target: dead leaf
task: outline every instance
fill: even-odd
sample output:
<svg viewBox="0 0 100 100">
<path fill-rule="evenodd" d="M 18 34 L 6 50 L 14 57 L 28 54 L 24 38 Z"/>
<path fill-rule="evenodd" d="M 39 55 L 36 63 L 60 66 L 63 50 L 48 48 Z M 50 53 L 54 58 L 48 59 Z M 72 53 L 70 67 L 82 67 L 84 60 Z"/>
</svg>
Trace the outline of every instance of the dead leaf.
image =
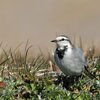
<svg viewBox="0 0 100 100">
<path fill-rule="evenodd" d="M 0 88 L 2 88 L 6 86 L 6 82 L 5 84 L 2 80 L 0 83 Z"/>
<path fill-rule="evenodd" d="M 80 92 L 79 91 L 77 88 L 75 91 L 72 92 L 76 94 Z"/>
<path fill-rule="evenodd" d="M 97 96 L 95 95 L 98 94 L 99 90 L 95 90 L 97 91 L 93 91 L 93 97 Z"/>
</svg>

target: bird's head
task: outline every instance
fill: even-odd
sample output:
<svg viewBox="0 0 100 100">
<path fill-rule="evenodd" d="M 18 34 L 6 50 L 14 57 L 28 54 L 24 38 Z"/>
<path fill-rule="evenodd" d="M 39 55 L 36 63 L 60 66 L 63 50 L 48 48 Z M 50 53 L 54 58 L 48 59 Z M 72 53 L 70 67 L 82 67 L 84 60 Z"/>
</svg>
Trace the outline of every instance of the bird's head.
<svg viewBox="0 0 100 100">
<path fill-rule="evenodd" d="M 50 41 L 52 42 L 55 42 L 57 45 L 57 47 L 64 47 L 71 48 L 73 46 L 71 42 L 67 36 L 62 35 L 58 36 L 55 40 Z"/>
</svg>

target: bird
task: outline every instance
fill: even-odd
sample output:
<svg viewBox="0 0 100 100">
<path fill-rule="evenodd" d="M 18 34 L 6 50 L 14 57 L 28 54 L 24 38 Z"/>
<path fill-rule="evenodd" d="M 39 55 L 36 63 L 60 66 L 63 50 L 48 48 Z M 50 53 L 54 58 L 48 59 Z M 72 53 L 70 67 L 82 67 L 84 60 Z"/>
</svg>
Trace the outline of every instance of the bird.
<svg viewBox="0 0 100 100">
<path fill-rule="evenodd" d="M 68 37 L 64 35 L 61 35 L 57 37 L 55 38 L 57 39 L 50 41 L 56 43 L 57 47 L 54 53 L 54 59 L 57 65 L 60 69 L 65 75 L 76 76 L 80 76 L 82 73 L 83 71 L 89 78 L 93 79 L 96 77 L 90 73 L 87 68 L 88 68 L 88 64 L 86 59 L 83 53 L 84 53 L 83 49 L 79 48 L 81 47 L 76 47 L 73 45 Z"/>
</svg>

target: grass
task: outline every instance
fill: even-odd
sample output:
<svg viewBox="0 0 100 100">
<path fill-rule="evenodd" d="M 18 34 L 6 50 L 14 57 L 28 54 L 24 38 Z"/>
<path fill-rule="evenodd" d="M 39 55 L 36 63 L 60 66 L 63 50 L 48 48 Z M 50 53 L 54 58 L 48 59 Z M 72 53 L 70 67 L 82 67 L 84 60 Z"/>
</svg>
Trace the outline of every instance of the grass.
<svg viewBox="0 0 100 100">
<path fill-rule="evenodd" d="M 35 58 L 33 57 L 31 60 L 27 59 L 28 53 L 32 46 L 29 46 L 28 48 L 28 40 L 25 47 L 25 53 L 24 57 L 18 49 L 18 48 L 20 45 L 13 51 L 11 49 L 7 51 L 6 52 L 3 48 L 2 51 L 2 53 L 0 55 L 0 100 L 85 100 L 99 100 L 100 98 L 100 79 L 99 81 L 100 73 L 100 59 L 99 55 L 95 57 L 94 54 L 95 48 L 93 48 L 87 52 L 87 57 L 86 57 L 88 61 L 91 60 L 91 61 L 89 64 L 89 71 L 96 76 L 97 79 L 98 77 L 98 80 L 93 79 L 93 80 L 90 79 L 83 73 L 81 77 L 77 78 L 77 79 L 74 83 L 72 77 L 68 76 L 64 81 L 63 79 L 64 75 L 60 74 L 59 71 L 61 70 L 57 69 L 58 70 L 51 70 L 50 65 L 55 69 L 56 67 L 52 58 L 49 53 L 49 57 L 47 58 L 44 57 L 43 54 L 40 55 Z M 82 41 L 81 43 L 80 41 L 80 46 L 82 46 Z M 54 77 L 52 73 L 56 73 Z M 47 69 L 48 70 L 43 70 L 43 69 Z M 51 60 L 51 64 L 50 64 L 50 60 Z M 81 37 L 80 40 L 81 41 Z"/>
</svg>

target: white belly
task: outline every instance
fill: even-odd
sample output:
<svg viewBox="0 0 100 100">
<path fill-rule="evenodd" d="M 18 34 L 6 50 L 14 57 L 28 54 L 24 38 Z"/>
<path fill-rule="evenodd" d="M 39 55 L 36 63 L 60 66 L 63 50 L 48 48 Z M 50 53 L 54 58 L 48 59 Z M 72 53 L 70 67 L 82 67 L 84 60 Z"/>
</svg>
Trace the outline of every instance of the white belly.
<svg viewBox="0 0 100 100">
<path fill-rule="evenodd" d="M 83 70 L 83 67 L 79 61 L 78 63 L 78 59 L 73 59 L 71 55 L 70 57 L 71 53 L 70 55 L 71 52 L 67 52 L 65 57 L 65 55 L 64 54 L 64 58 L 60 59 L 59 58 L 57 54 L 55 56 L 55 61 L 57 65 L 64 74 L 73 76 L 76 75 L 76 76 L 81 74 Z"/>
</svg>

